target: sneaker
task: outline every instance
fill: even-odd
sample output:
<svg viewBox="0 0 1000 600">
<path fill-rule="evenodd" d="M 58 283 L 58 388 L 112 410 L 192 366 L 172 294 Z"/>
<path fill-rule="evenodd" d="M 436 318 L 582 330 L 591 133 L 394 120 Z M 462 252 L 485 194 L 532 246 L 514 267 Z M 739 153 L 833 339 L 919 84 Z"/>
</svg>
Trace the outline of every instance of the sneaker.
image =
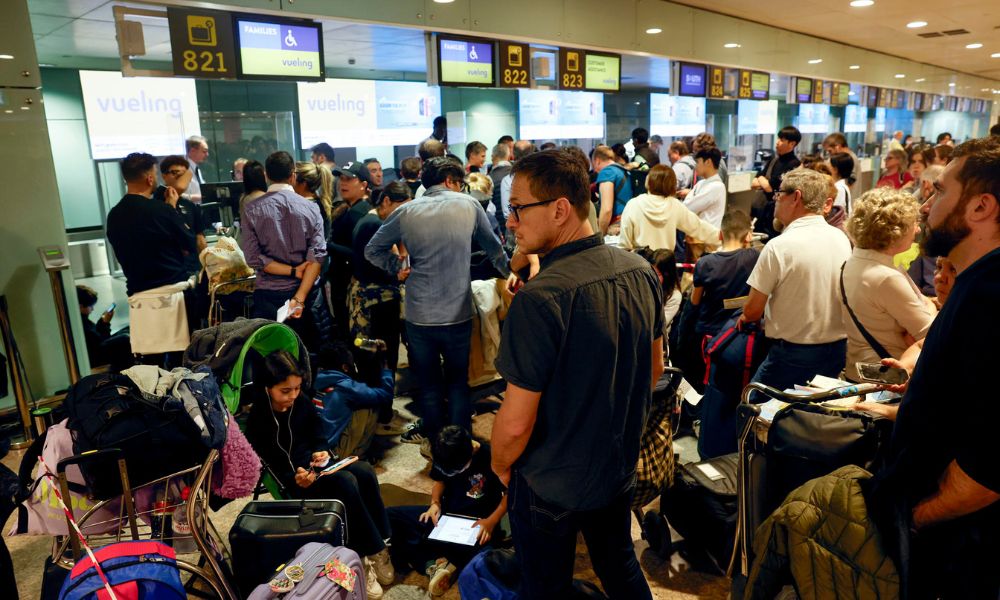
<svg viewBox="0 0 1000 600">
<path fill-rule="evenodd" d="M 393 422 L 384 424 L 382 423 L 377 423 L 374 435 L 379 436 L 395 436 L 404 434 L 409 431 L 408 427 L 409 426 Z"/>
<path fill-rule="evenodd" d="M 381 600 L 383 596 L 383 590 L 377 578 L 376 571 L 373 564 L 367 558 L 363 560 L 366 580 L 367 599 L 372 600 Z"/>
<path fill-rule="evenodd" d="M 420 453 L 423 457 L 429 461 L 433 461 L 432 452 L 431 447 L 430 440 L 426 438 L 421 441 L 420 446 Z"/>
<path fill-rule="evenodd" d="M 408 425 L 400 437 L 401 441 L 405 443 L 421 443 L 426 439 L 421 430 L 422 422 L 418 421 Z"/>
<path fill-rule="evenodd" d="M 445 560 L 442 564 L 439 558 L 439 562 L 435 565 L 435 570 L 430 579 L 428 587 L 428 592 L 431 597 L 439 597 L 446 593 L 450 587 L 452 582 L 452 578 L 456 570 L 456 566 Z"/>
<path fill-rule="evenodd" d="M 383 586 L 387 586 L 393 583 L 395 579 L 395 572 L 390 557 L 388 548 L 384 548 L 375 555 L 368 557 L 369 564 L 371 568 L 375 573 L 378 583 Z"/>
</svg>

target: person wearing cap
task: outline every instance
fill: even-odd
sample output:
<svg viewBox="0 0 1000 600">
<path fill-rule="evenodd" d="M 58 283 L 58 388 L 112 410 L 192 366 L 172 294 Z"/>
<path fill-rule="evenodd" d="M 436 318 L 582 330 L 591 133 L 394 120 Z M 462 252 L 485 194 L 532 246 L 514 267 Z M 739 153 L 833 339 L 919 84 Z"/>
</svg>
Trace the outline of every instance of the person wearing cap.
<svg viewBox="0 0 1000 600">
<path fill-rule="evenodd" d="M 302 197 L 294 191 L 295 176 L 295 161 L 287 152 L 279 151 L 270 155 L 265 162 L 265 171 L 269 185 L 268 192 L 245 208 L 241 244 L 248 265 L 256 270 L 256 279 L 253 297 L 253 318 L 275 319 L 280 308 L 287 303 L 289 311 L 286 323 L 299 334 L 307 348 L 317 352 L 323 335 L 318 329 L 313 309 L 317 304 L 319 286 L 316 285 L 327 250 L 319 205 Z"/>
<path fill-rule="evenodd" d="M 506 278 L 509 274 L 509 261 L 480 203 L 468 195 L 461 192 L 465 176 L 464 167 L 459 161 L 446 157 L 434 157 L 424 163 L 421 178 L 427 191 L 423 196 L 407 203 L 392 212 L 366 246 L 364 254 L 366 259 L 383 270 L 406 280 L 405 312 L 410 366 L 416 383 L 423 421 L 420 434 L 432 440 L 445 425 L 457 425 L 471 430 L 471 398 L 467 379 L 473 319 L 473 304 L 470 273 L 472 239 L 475 239 L 498 271 Z M 409 264 L 406 269 L 402 259 L 391 249 L 400 242 L 405 243 Z M 403 441 L 421 441 L 415 434 Z M 445 395 L 449 409 L 445 413 Z"/>
<path fill-rule="evenodd" d="M 339 178 L 339 195 L 349 208 L 334 219 L 331 225 L 331 234 L 327 244 L 331 259 L 329 274 L 334 315 L 338 336 L 345 340 L 350 336 L 348 318 L 349 310 L 347 298 L 352 272 L 352 264 L 354 256 L 352 245 L 353 232 L 358 222 L 373 209 L 369 201 L 372 184 L 370 169 L 362 161 L 352 161 L 335 169 L 334 174 Z"/>
</svg>

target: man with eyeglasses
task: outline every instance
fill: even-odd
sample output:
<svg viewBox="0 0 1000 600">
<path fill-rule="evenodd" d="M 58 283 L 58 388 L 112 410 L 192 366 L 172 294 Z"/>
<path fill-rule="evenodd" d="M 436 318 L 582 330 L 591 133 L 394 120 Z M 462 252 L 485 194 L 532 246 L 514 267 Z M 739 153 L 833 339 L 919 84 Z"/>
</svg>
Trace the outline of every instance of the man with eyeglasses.
<svg viewBox="0 0 1000 600">
<path fill-rule="evenodd" d="M 787 173 L 774 193 L 775 226 L 783 225 L 783 233 L 765 246 L 748 280 L 751 290 L 741 318 L 741 322 L 757 322 L 763 317 L 765 334 L 771 343 L 770 352 L 752 379 L 781 390 L 805 383 L 817 374 L 837 377 L 846 364 L 846 332 L 842 318 L 839 279 L 841 267 L 851 255 L 850 242 L 842 231 L 827 224 L 822 213 L 829 194 L 828 177 L 816 171 L 800 167 Z"/>
<path fill-rule="evenodd" d="M 630 527 L 630 510 L 642 428 L 650 404 L 652 387 L 663 372 L 663 326 L 662 293 L 657 277 L 644 258 L 604 243 L 588 220 L 591 205 L 588 176 L 584 162 L 567 150 L 550 150 L 527 156 L 515 164 L 507 227 L 514 233 L 520 252 L 542 255 L 540 272 L 517 292 L 506 318 L 496 367 L 507 381 L 505 399 L 492 428 L 493 469 L 509 490 L 508 510 L 522 571 L 520 598 L 531 600 L 573 597 L 572 583 L 577 533 L 583 532 L 597 574 L 610 598 L 648 599 L 652 596 L 635 556 Z"/>
<path fill-rule="evenodd" d="M 166 193 L 168 188 L 177 192 L 178 197 L 175 208 L 179 215 L 196 238 L 197 252 L 185 255 L 185 263 L 189 272 L 193 274 L 199 272 L 201 268 L 199 257 L 200 252 L 208 246 L 204 232 L 208 225 L 203 218 L 201 207 L 190 200 L 185 195 L 193 178 L 193 173 L 189 168 L 188 161 L 183 155 L 168 156 L 161 160 L 159 167 L 163 184 L 154 191 L 153 197 L 154 201 L 167 202 Z"/>
<path fill-rule="evenodd" d="M 472 239 L 476 241 L 497 269 L 506 277 L 509 273 L 509 262 L 480 202 L 461 192 L 465 174 L 463 165 L 452 157 L 432 157 L 423 164 L 421 180 L 426 190 L 424 195 L 401 206 L 390 214 L 365 248 L 364 255 L 370 263 L 406 281 L 405 310 L 410 367 L 417 387 L 423 422 L 421 428 L 404 437 L 404 441 L 419 442 L 433 438 L 444 425 L 457 425 L 471 431 L 471 401 L 468 383 L 469 356 L 472 330 L 473 309 L 470 272 Z M 401 242 L 405 245 L 409 262 L 408 268 L 392 248 Z M 445 414 L 445 396 L 449 408 Z"/>
</svg>

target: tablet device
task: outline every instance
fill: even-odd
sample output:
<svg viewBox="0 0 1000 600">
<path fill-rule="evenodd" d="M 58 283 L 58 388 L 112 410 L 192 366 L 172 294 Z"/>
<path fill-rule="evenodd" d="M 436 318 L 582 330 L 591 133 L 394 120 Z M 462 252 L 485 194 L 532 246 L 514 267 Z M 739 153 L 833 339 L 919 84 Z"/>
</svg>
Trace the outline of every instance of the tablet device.
<svg viewBox="0 0 1000 600">
<path fill-rule="evenodd" d="M 452 543 L 469 546 L 476 546 L 481 527 L 474 525 L 477 519 L 456 515 L 446 515 L 440 517 L 437 524 L 428 537 L 433 540 Z"/>
</svg>

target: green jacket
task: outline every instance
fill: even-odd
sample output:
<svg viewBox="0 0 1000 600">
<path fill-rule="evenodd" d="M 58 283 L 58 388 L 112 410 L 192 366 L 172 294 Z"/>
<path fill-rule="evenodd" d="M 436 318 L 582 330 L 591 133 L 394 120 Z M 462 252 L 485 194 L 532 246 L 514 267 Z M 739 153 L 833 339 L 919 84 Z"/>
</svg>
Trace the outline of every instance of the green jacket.
<svg viewBox="0 0 1000 600">
<path fill-rule="evenodd" d="M 899 598 L 900 579 L 895 564 L 883 550 L 882 539 L 869 516 L 860 481 L 872 476 L 860 467 L 849 465 L 838 469 L 829 475 L 809 481 L 789 494 L 783 503 L 757 530 L 754 541 L 754 560 L 744 594 L 744 600 L 774 598 L 790 577 L 801 600 L 888 599 Z"/>
</svg>

